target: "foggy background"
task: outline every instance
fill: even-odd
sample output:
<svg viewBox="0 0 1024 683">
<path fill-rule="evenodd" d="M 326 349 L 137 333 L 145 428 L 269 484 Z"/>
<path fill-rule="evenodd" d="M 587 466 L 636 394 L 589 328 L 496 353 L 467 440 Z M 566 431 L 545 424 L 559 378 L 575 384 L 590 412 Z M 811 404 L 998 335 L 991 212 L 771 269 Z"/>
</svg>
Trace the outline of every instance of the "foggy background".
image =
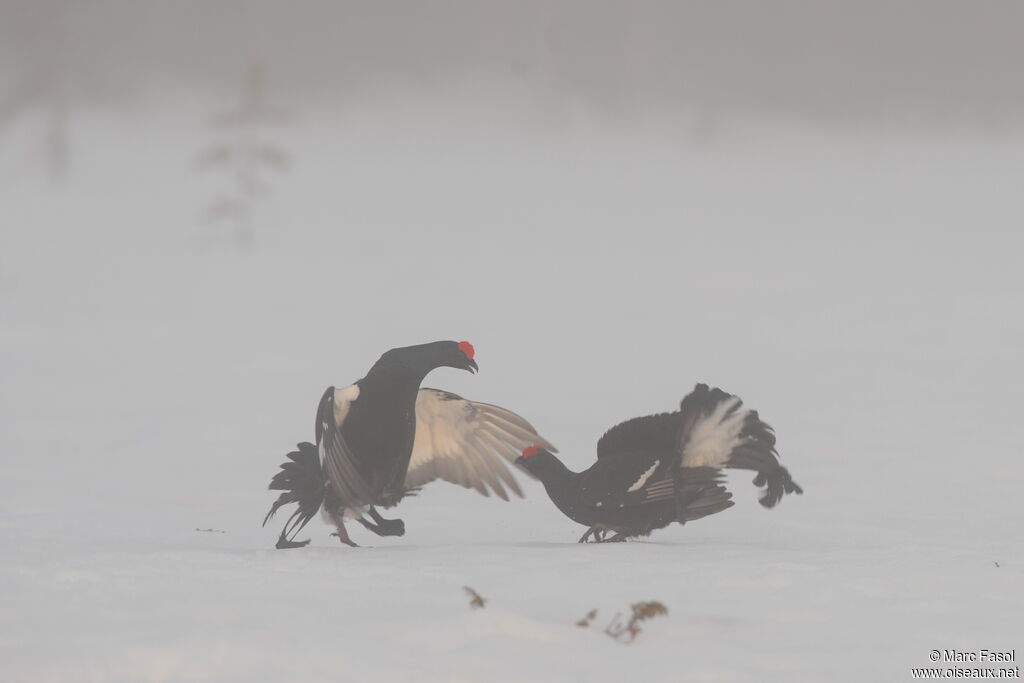
<svg viewBox="0 0 1024 683">
<path fill-rule="evenodd" d="M 301 2 L 285 5 L 264 0 L 225 2 L 7 2 L 0 31 L 0 60 L 7 85 L 5 114 L 17 106 L 17 89 L 47 70 L 69 102 L 106 106 L 152 96 L 171 88 L 212 90 L 235 86 L 239 72 L 255 59 L 272 69 L 280 95 L 318 104 L 356 102 L 392 88 L 427 95 L 443 88 L 485 83 L 520 86 L 533 107 L 549 111 L 568 101 L 609 118 L 646 115 L 716 119 L 776 117 L 810 124 L 824 122 L 864 125 L 899 123 L 914 127 L 961 124 L 988 130 L 1019 124 L 1024 97 L 1017 71 L 1024 54 L 1020 39 L 1024 10 L 1017 2 L 965 3 L 944 1 L 866 2 L 619 2 Z"/>
<path fill-rule="evenodd" d="M 353 680 L 401 679 L 415 669 L 431 680 L 619 680 L 623 670 L 655 680 L 679 680 L 663 663 L 685 642 L 699 681 L 902 678 L 934 648 L 1011 647 L 1022 626 L 1021 439 L 1024 137 L 1024 6 L 1015 2 L 718 2 L 714 3 L 492 2 L 82 2 L 0 2 L 0 562 L 0 672 L 6 680 L 337 680 L 340 654 Z M 279 520 L 258 526 L 274 497 L 265 487 L 294 442 L 311 439 L 315 404 L 326 386 L 351 384 L 388 348 L 440 339 L 471 340 L 481 374 L 437 370 L 424 383 L 520 412 L 557 446 L 570 469 L 588 468 L 603 430 L 630 417 L 673 409 L 697 381 L 735 392 L 777 430 L 782 461 L 808 493 L 764 512 L 746 476 L 731 477 L 736 508 L 619 548 L 575 547 L 579 529 L 522 476 L 527 499 L 503 503 L 439 482 L 397 509 L 409 532 L 399 540 L 352 533 L 368 549 L 342 549 L 317 519 L 300 536 L 314 539 L 306 551 L 274 552 Z M 655 597 L 674 610 L 644 648 L 608 652 L 571 624 L 594 606 L 607 613 Z M 465 614 L 463 583 L 492 599 L 482 614 Z M 510 649 L 532 655 L 494 670 Z M 298 633 L 313 613 L 327 628 Z M 847 667 L 852 646 L 873 654 Z"/>
</svg>

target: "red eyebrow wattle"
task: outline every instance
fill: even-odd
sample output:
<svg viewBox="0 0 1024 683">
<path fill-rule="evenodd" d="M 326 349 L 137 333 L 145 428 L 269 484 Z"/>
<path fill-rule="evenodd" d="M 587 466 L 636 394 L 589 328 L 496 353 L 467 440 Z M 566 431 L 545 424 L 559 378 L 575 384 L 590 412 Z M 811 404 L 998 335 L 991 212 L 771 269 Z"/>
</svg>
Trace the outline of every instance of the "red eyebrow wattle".
<svg viewBox="0 0 1024 683">
<path fill-rule="evenodd" d="M 533 445 L 524 449 L 522 453 L 522 457 L 527 458 L 536 455 L 541 448 L 541 446 L 537 445 Z"/>
</svg>

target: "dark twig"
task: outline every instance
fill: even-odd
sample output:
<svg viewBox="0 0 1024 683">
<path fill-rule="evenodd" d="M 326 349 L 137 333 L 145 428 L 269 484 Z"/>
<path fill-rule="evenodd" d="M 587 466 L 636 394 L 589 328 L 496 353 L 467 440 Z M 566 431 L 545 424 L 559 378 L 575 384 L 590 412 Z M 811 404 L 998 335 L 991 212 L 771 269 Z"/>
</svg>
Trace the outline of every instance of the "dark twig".
<svg viewBox="0 0 1024 683">
<path fill-rule="evenodd" d="M 486 605 L 487 600 L 481 596 L 473 589 L 464 585 L 463 589 L 470 597 L 470 605 L 474 608 L 482 608 Z"/>
<path fill-rule="evenodd" d="M 617 613 L 605 630 L 609 636 L 621 642 L 627 643 L 632 642 L 641 631 L 640 622 L 662 615 L 667 615 L 668 611 L 664 605 L 657 601 L 645 601 L 631 605 L 632 614 L 628 622 L 624 624 L 620 623 L 621 613 Z"/>
</svg>

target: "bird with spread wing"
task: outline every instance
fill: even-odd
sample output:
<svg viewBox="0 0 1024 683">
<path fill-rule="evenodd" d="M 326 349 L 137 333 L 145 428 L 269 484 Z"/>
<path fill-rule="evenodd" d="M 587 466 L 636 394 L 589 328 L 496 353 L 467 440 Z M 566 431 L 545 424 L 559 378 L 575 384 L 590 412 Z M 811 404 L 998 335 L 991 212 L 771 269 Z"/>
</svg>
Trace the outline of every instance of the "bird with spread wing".
<svg viewBox="0 0 1024 683">
<path fill-rule="evenodd" d="M 406 532 L 403 520 L 383 518 L 376 507 L 390 508 L 436 478 L 474 489 L 486 497 L 492 492 L 508 501 L 507 489 L 520 496 L 524 495 L 508 467 L 528 445 L 541 444 L 550 451 L 556 451 L 521 415 L 494 405 L 468 400 L 449 392 L 419 386 L 428 373 L 442 366 L 476 372 L 475 351 L 469 342 L 442 341 L 394 349 L 384 353 L 363 378 L 343 389 L 327 388 L 318 406 L 315 426 L 316 444 L 301 442 L 271 481 L 269 489 L 283 491 L 264 519 L 264 526 L 281 506 L 296 502 L 297 508 L 287 520 L 275 547 L 280 549 L 305 546 L 309 541 L 295 542 L 295 536 L 319 510 L 336 529 L 335 533 L 344 544 L 355 546 L 346 529 L 344 519 L 352 519 L 380 536 L 401 536 Z"/>
</svg>

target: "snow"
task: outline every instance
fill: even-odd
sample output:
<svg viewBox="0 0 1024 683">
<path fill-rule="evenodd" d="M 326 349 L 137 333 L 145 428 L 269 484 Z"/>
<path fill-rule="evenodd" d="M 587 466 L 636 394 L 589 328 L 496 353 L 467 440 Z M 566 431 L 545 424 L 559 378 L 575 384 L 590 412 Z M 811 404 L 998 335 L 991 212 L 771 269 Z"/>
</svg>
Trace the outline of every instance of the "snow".
<svg viewBox="0 0 1024 683">
<path fill-rule="evenodd" d="M 246 250 L 210 234 L 195 218 L 217 184 L 188 165 L 205 140 L 208 103 L 184 96 L 78 113 L 72 174 L 59 188 L 0 155 L 0 604 L 0 678 L 6 681 L 370 681 L 680 681 L 906 680 L 933 649 L 1019 649 L 1024 628 L 1024 541 L 1020 519 L 1024 317 L 1020 263 L 1024 150 L 1020 137 L 965 131 L 830 130 L 762 121 L 739 122 L 708 142 L 663 119 L 628 126 L 570 111 L 572 126 L 535 120 L 521 99 L 383 94 L 339 108 L 317 107 L 274 134 L 296 160 L 258 212 L 256 242 Z M 358 549 L 342 547 L 317 518 L 303 533 L 313 544 L 301 550 L 273 550 L 282 515 L 264 529 L 258 525 L 275 496 L 265 486 L 294 442 L 311 439 L 317 400 L 326 386 L 351 384 L 388 348 L 436 339 L 472 340 L 481 373 L 437 370 L 425 384 L 519 411 L 556 445 L 571 469 L 587 468 L 603 430 L 626 418 L 670 409 L 700 380 L 735 393 L 777 430 L 783 462 L 806 491 L 765 512 L 747 474 L 729 478 L 738 505 L 718 515 L 626 544 L 576 545 L 582 529 L 557 512 L 537 483 L 520 476 L 528 497 L 507 503 L 440 482 L 393 511 L 407 522 L 406 537 L 384 540 L 353 527 Z M 626 646 L 601 633 L 613 616 L 640 600 L 660 600 L 670 609 Z M 464 585 L 486 597 L 484 609 L 471 609 Z M 591 629 L 573 625 L 594 607 L 600 612 Z"/>
</svg>

